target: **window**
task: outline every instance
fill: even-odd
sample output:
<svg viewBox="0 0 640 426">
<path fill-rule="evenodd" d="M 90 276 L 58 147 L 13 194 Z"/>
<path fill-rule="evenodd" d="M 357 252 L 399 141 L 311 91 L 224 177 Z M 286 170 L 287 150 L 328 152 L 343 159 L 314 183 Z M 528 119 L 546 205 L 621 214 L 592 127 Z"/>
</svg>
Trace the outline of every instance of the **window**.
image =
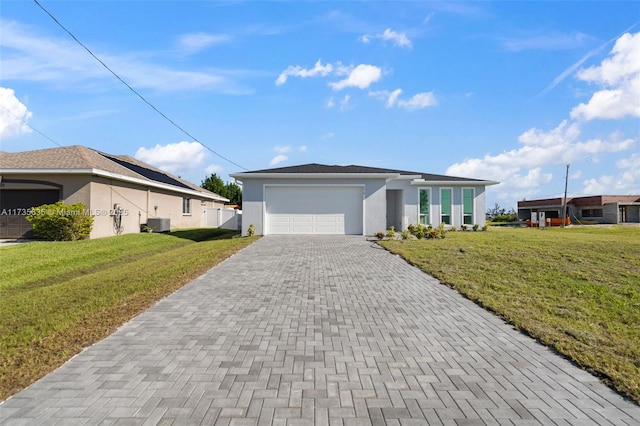
<svg viewBox="0 0 640 426">
<path fill-rule="evenodd" d="M 473 215 L 473 211 L 474 189 L 469 188 L 467 189 L 463 189 L 463 224 L 468 225 L 473 225 L 474 221 Z"/>
<path fill-rule="evenodd" d="M 441 212 L 441 222 L 448 225 L 451 225 L 452 198 L 452 189 L 449 188 L 440 190 Z"/>
<path fill-rule="evenodd" d="M 583 209 L 582 212 L 582 216 L 583 218 L 590 217 L 603 217 L 603 209 Z"/>
<path fill-rule="evenodd" d="M 183 198 L 183 202 L 182 213 L 186 215 L 191 214 L 191 200 L 192 199 L 184 197 L 186 198 Z"/>
<path fill-rule="evenodd" d="M 430 191 L 429 189 L 419 189 L 419 223 L 425 225 L 430 225 L 430 203 L 429 199 Z"/>
</svg>

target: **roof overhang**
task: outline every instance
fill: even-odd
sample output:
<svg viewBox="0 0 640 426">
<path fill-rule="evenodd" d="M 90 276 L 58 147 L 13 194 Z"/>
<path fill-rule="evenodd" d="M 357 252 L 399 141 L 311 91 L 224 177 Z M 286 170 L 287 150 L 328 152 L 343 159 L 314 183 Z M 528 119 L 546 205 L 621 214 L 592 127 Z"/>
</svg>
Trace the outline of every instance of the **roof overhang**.
<svg viewBox="0 0 640 426">
<path fill-rule="evenodd" d="M 397 173 L 252 173 L 240 172 L 228 175 L 242 182 L 245 179 L 329 179 L 395 179 L 402 176 L 404 176 Z"/>
<path fill-rule="evenodd" d="M 470 180 L 457 180 L 453 181 L 439 180 L 430 180 L 416 179 L 411 182 L 411 185 L 416 186 L 487 186 L 496 185 L 500 183 L 496 181 Z"/>
<path fill-rule="evenodd" d="M 0 169 L 0 175 L 20 174 L 33 175 L 51 174 L 60 175 L 89 175 L 98 176 L 148 187 L 157 188 L 186 195 L 190 195 L 217 201 L 226 202 L 231 200 L 216 194 L 209 194 L 191 189 L 187 188 L 183 188 L 159 182 L 126 176 L 98 169 Z"/>
<path fill-rule="evenodd" d="M 424 180 L 421 175 L 417 174 L 383 173 L 253 173 L 241 172 L 228 175 L 241 182 L 247 179 L 384 179 L 388 181 L 397 179 L 406 180 L 411 180 L 411 185 L 420 186 L 432 186 L 436 185 L 457 186 L 487 186 L 500 184 L 496 181 L 474 180 Z"/>
</svg>

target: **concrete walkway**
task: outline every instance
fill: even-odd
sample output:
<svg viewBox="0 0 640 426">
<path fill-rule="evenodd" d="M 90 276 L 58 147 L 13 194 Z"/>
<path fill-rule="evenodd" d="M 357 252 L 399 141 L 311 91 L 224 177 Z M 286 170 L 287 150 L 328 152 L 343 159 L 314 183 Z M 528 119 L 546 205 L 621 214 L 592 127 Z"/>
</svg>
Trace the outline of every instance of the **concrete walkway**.
<svg viewBox="0 0 640 426">
<path fill-rule="evenodd" d="M 428 276 L 361 237 L 284 237 L 267 236 L 203 275 L 27 389 L 0 404 L 0 424 L 119 425 L 434 425 L 529 424 L 586 425 L 593 424 L 640 425 L 640 407 L 618 396 L 594 378 Z"/>
</svg>

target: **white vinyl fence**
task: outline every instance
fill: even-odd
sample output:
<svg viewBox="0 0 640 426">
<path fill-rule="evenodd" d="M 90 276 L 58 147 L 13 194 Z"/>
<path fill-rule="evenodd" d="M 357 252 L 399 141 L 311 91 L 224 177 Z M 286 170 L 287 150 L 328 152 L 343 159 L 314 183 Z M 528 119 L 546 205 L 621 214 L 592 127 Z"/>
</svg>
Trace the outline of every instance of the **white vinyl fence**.
<svg viewBox="0 0 640 426">
<path fill-rule="evenodd" d="M 241 228 L 242 211 L 234 209 L 206 208 L 205 211 L 205 227 L 219 228 L 235 230 L 240 230 Z"/>
</svg>

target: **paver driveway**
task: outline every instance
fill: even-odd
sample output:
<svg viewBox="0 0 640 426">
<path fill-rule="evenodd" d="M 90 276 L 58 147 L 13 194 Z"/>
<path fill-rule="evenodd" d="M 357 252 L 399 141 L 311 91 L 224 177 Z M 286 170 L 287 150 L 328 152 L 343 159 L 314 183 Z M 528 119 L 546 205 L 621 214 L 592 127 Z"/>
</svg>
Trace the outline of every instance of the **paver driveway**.
<svg viewBox="0 0 640 426">
<path fill-rule="evenodd" d="M 259 425 L 479 424 L 639 424 L 640 408 L 609 390 L 594 378 L 390 253 L 360 237 L 284 237 L 268 236 L 232 257 L 119 329 L 116 333 L 80 354 L 62 367 L 0 405 L 0 424 L 89 424 Z"/>
</svg>

